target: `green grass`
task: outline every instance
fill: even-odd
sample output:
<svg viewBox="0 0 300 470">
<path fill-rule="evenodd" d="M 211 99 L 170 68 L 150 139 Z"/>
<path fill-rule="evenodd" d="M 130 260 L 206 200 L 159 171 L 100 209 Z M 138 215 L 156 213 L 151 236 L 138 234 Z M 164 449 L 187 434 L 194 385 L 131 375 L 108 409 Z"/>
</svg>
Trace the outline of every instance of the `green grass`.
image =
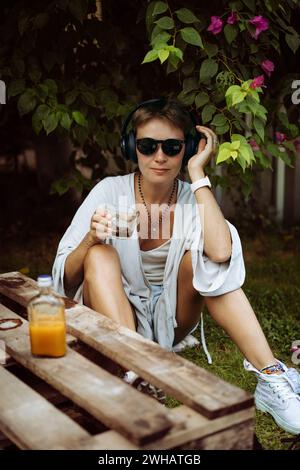
<svg viewBox="0 0 300 470">
<path fill-rule="evenodd" d="M 300 339 L 300 242 L 293 234 L 260 237 L 253 242 L 244 240 L 243 243 L 247 274 L 243 288 L 258 318 L 270 344 L 275 356 L 292 366 L 290 349 L 292 341 Z M 183 356 L 198 365 L 203 367 L 227 381 L 253 393 L 256 381 L 253 375 L 244 371 L 242 363 L 242 356 L 236 347 L 222 329 L 218 327 L 206 311 L 205 320 L 205 331 L 208 348 L 213 358 L 213 365 L 208 365 L 202 347 L 193 348 L 184 352 Z M 20 270 L 34 278 L 41 273 L 50 273 L 60 235 L 53 233 L 46 236 L 24 237 L 16 242 L 6 241 L 1 250 L 0 259 L 0 272 Z M 281 438 L 292 437 L 277 426 L 270 416 L 257 411 L 256 418 L 256 436 L 264 449 L 287 449 L 289 445 L 281 442 Z M 177 401 L 170 399 L 167 406 L 176 406 Z"/>
</svg>

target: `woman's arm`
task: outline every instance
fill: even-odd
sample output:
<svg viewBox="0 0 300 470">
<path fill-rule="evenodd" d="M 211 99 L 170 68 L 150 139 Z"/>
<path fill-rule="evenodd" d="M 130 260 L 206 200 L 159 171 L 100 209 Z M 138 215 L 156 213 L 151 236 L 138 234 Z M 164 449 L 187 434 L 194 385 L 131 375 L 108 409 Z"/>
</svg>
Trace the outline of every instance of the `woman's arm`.
<svg viewBox="0 0 300 470">
<path fill-rule="evenodd" d="M 231 257 L 231 240 L 230 231 L 224 217 L 214 196 L 211 190 L 206 186 L 195 191 L 195 195 L 197 202 L 200 206 L 200 216 L 204 239 L 204 252 L 213 262 L 225 262 Z M 196 126 L 197 130 L 205 134 L 207 138 L 207 143 L 204 138 L 200 140 L 197 154 L 190 159 L 188 163 L 188 170 L 192 183 L 200 179 L 205 177 L 204 167 L 208 162 L 215 151 L 213 145 L 213 137 L 216 138 L 211 130 L 202 126 Z"/>
<path fill-rule="evenodd" d="M 84 275 L 84 260 L 90 248 L 98 243 L 103 243 L 111 233 L 110 224 L 111 215 L 104 209 L 98 208 L 92 216 L 89 232 L 84 237 L 80 243 L 68 256 L 65 263 L 64 282 L 65 289 L 71 289 L 78 286 L 83 281 Z"/>
</svg>

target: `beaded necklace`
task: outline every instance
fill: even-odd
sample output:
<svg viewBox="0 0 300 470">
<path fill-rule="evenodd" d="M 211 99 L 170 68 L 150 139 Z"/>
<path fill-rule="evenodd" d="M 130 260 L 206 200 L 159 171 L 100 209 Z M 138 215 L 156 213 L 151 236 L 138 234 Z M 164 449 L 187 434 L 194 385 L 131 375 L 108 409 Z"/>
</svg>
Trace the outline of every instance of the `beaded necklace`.
<svg viewBox="0 0 300 470">
<path fill-rule="evenodd" d="M 159 227 L 160 223 L 162 224 L 166 211 L 169 210 L 170 206 L 171 203 L 177 187 L 177 181 L 176 179 L 174 180 L 172 189 L 167 205 L 159 215 L 159 220 L 155 222 L 151 221 L 151 215 L 148 209 L 148 207 L 143 194 L 141 184 L 141 173 L 139 173 L 138 176 L 138 188 L 140 196 L 145 207 L 147 212 L 148 217 L 149 225 L 154 233 L 155 235 Z"/>
</svg>

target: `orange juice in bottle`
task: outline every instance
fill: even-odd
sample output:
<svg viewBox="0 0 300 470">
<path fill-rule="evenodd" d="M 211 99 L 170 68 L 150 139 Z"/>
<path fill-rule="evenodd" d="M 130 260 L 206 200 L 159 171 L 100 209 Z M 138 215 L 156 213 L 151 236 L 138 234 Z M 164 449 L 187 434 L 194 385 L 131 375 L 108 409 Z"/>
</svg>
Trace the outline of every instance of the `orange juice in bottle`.
<svg viewBox="0 0 300 470">
<path fill-rule="evenodd" d="M 39 294 L 31 300 L 28 306 L 29 328 L 31 347 L 32 354 L 37 356 L 60 357 L 66 355 L 66 332 L 64 304 L 63 300 L 53 293 L 51 289 L 52 285 L 52 279 L 50 275 L 40 275 L 38 279 Z"/>
</svg>

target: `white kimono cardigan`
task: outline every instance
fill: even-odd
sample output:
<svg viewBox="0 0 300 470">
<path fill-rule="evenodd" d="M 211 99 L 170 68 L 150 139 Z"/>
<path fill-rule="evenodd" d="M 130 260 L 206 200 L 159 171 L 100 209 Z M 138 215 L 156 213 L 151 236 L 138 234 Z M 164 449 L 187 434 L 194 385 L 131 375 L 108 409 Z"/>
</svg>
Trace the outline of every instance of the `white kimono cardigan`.
<svg viewBox="0 0 300 470">
<path fill-rule="evenodd" d="M 223 263 L 212 262 L 203 252 L 203 235 L 200 222 L 199 205 L 187 182 L 179 181 L 172 238 L 164 272 L 163 291 L 158 301 L 152 318 L 150 307 L 150 297 L 151 289 L 143 270 L 138 237 L 136 231 L 131 238 L 124 239 L 112 238 L 106 241 L 117 249 L 119 255 L 122 272 L 122 279 L 125 292 L 135 309 L 138 322 L 138 332 L 143 336 L 159 343 L 162 347 L 171 350 L 173 345 L 174 337 L 174 329 L 177 325 L 175 316 L 176 312 L 177 280 L 179 265 L 185 251 L 190 250 L 192 259 L 193 273 L 193 286 L 203 296 L 217 296 L 238 289 L 244 283 L 245 275 L 245 269 L 240 239 L 237 231 L 234 226 L 227 221 L 231 233 L 232 251 L 230 260 Z M 123 176 L 108 177 L 99 182 L 92 190 L 77 211 L 70 225 L 60 242 L 54 263 L 52 272 L 55 290 L 82 303 L 82 284 L 71 291 L 64 290 L 64 267 L 67 256 L 77 247 L 89 230 L 91 218 L 96 208 L 103 203 L 119 204 L 120 199 L 126 200 L 128 204 L 135 204 L 134 181 L 134 173 Z"/>
</svg>

